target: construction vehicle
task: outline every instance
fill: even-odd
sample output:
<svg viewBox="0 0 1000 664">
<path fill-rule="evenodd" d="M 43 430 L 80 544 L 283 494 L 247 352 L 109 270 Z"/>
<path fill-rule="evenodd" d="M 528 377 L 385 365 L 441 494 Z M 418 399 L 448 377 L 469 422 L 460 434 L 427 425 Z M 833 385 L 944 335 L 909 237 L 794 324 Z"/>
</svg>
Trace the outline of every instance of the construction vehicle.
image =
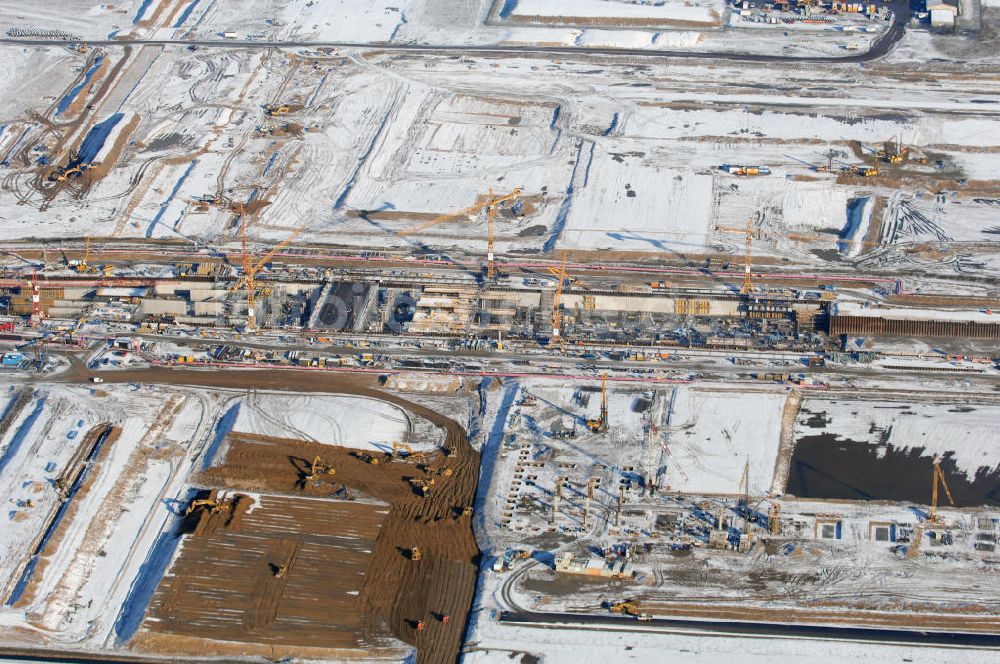
<svg viewBox="0 0 1000 664">
<path fill-rule="evenodd" d="M 241 231 L 242 251 L 241 256 L 242 274 L 239 280 L 227 290 L 232 293 L 245 288 L 247 295 L 247 317 L 246 332 L 251 333 L 257 332 L 256 313 L 256 299 L 258 292 L 258 287 L 256 283 L 256 275 L 276 254 L 288 245 L 305 229 L 305 224 L 295 228 L 292 233 L 274 247 L 255 263 L 252 263 L 247 246 L 247 237 L 248 215 L 244 206 L 241 202 L 238 207 L 241 220 Z"/>
<path fill-rule="evenodd" d="M 309 472 L 302 478 L 306 482 L 315 481 L 319 480 L 322 476 L 332 476 L 336 474 L 336 470 L 321 460 L 321 457 L 317 455 L 313 459 L 309 467 Z"/>
<path fill-rule="evenodd" d="M 462 516 L 465 517 L 469 517 L 473 516 L 474 512 L 474 508 L 471 506 L 467 506 L 463 508 L 462 512 Z"/>
<path fill-rule="evenodd" d="M 882 158 L 887 162 L 891 164 L 901 164 L 909 155 L 909 149 L 903 146 L 901 132 L 896 141 L 889 140 L 884 143 L 884 147 L 876 151 L 877 156 Z"/>
<path fill-rule="evenodd" d="M 287 114 L 291 112 L 291 108 L 289 106 L 272 103 L 264 106 L 264 109 L 269 117 L 279 117 Z"/>
<path fill-rule="evenodd" d="M 287 572 L 287 565 L 283 564 L 276 565 L 272 565 L 273 571 L 273 576 L 276 578 L 281 578 L 285 576 Z"/>
<path fill-rule="evenodd" d="M 940 458 L 935 456 L 933 462 L 932 497 L 929 517 L 929 521 L 934 524 L 943 524 L 944 520 L 938 513 L 938 499 L 939 483 L 943 487 L 950 504 L 954 507 L 954 502 L 948 486 L 946 482 L 944 474 L 940 467 Z"/>
<path fill-rule="evenodd" d="M 738 493 L 742 494 L 737 505 L 737 511 L 744 520 L 743 530 L 745 534 L 749 535 L 751 531 L 751 518 L 753 514 L 753 509 L 750 504 L 749 469 L 749 458 L 748 458 L 743 469 L 740 480 L 738 489 Z"/>
<path fill-rule="evenodd" d="M 404 237 L 416 234 L 442 223 L 466 216 L 477 217 L 485 211 L 487 216 L 487 251 L 486 280 L 492 280 L 495 276 L 494 248 L 495 234 L 495 219 L 500 206 L 505 203 L 510 203 L 513 208 L 523 191 L 521 188 L 516 188 L 504 196 L 494 196 L 492 189 L 489 190 L 484 200 L 462 210 L 440 216 L 399 233 L 399 236 Z"/>
<path fill-rule="evenodd" d="M 370 465 L 380 465 L 380 459 L 376 456 L 369 454 L 358 454 L 357 457 L 362 461 Z"/>
<path fill-rule="evenodd" d="M 435 484 L 435 479 L 432 477 L 426 477 L 424 478 L 412 478 L 409 480 L 412 487 L 424 497 L 428 497 L 431 491 L 431 487 Z"/>
<path fill-rule="evenodd" d="M 224 508 L 224 503 L 212 498 L 207 498 L 203 499 L 196 499 L 191 501 L 184 515 L 190 515 L 200 508 L 204 508 L 213 513 L 217 512 Z"/>
<path fill-rule="evenodd" d="M 75 270 L 79 273 L 86 273 L 89 269 L 88 261 L 90 254 L 90 239 L 88 236 L 85 240 L 85 251 L 84 255 L 75 266 Z"/>
<path fill-rule="evenodd" d="M 586 425 L 593 433 L 604 433 L 608 431 L 609 426 L 608 415 L 607 392 L 606 382 L 607 374 L 602 374 L 602 398 L 599 419 L 586 420 Z"/>
<path fill-rule="evenodd" d="M 625 600 L 611 603 L 608 608 L 611 613 L 632 616 L 637 618 L 640 614 L 640 603 L 636 600 Z"/>
<path fill-rule="evenodd" d="M 84 172 L 90 168 L 90 164 L 84 163 L 74 165 L 64 168 L 60 168 L 50 173 L 49 178 L 50 181 L 64 182 L 71 176 L 80 176 Z"/>
<path fill-rule="evenodd" d="M 420 561 L 422 558 L 422 553 L 419 547 L 414 546 L 409 551 L 409 559 L 412 561 Z"/>
<path fill-rule="evenodd" d="M 770 504 L 768 515 L 768 528 L 771 534 L 781 534 L 782 529 L 780 515 L 780 504 L 775 501 Z"/>
<path fill-rule="evenodd" d="M 428 469 L 428 472 L 432 472 L 438 476 L 449 477 L 453 476 L 453 469 L 449 467 L 436 467 L 438 468 Z"/>
<path fill-rule="evenodd" d="M 745 238 L 744 249 L 744 271 L 743 280 L 740 292 L 744 296 L 752 294 L 754 291 L 752 268 L 753 259 L 752 254 L 752 245 L 754 232 L 753 227 L 753 218 L 749 216 L 746 226 L 742 229 L 727 227 L 716 227 L 716 230 L 728 233 L 734 233 L 743 234 Z"/>
<path fill-rule="evenodd" d="M 411 446 L 403 443 L 395 442 L 392 445 L 392 452 L 389 459 L 404 459 L 414 461 L 424 460 L 425 456 L 422 452 L 414 452 Z M 405 456 L 400 454 L 401 452 L 405 452 Z"/>
<path fill-rule="evenodd" d="M 727 165 L 720 166 L 721 169 L 733 175 L 740 176 L 755 176 L 770 175 L 771 173 L 770 169 L 764 166 L 750 165 Z"/>
<path fill-rule="evenodd" d="M 878 177 L 881 174 L 878 166 L 878 153 L 877 149 L 874 153 L 873 160 L 871 167 L 865 164 L 859 165 L 853 165 L 848 168 L 848 171 L 853 175 L 866 178 Z"/>
</svg>

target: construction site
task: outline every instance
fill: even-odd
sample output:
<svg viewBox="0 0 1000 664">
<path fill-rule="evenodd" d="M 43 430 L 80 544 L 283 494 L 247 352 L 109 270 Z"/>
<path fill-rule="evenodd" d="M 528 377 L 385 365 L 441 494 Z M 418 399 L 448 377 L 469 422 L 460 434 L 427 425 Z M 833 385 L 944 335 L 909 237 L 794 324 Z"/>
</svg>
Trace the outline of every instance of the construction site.
<svg viewBox="0 0 1000 664">
<path fill-rule="evenodd" d="M 1000 653 L 1000 251 L 1000 61 L 996 0 L 948 3 L 583 0 L 405 0 L 367 3 L 195 0 L 72 1 L 48 8 L 0 1 L 0 283 L 0 660 L 59 662 L 348 662 L 579 664 L 623 658 L 640 662 L 984 662 Z"/>
</svg>

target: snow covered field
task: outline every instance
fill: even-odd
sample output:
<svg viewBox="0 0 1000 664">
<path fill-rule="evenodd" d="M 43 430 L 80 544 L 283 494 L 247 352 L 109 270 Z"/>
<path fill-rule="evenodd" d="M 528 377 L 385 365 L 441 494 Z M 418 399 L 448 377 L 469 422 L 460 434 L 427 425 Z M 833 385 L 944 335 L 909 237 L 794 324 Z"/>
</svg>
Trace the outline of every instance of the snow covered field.
<svg viewBox="0 0 1000 664">
<path fill-rule="evenodd" d="M 633 25 L 668 26 L 676 23 L 718 26 L 723 3 L 707 0 L 691 2 L 659 1 L 655 2 L 608 0 L 575 0 L 570 3 L 559 0 L 506 0 L 500 14 L 501 19 L 514 20 L 528 20 L 538 23 L 597 23 L 608 27 Z"/>
<path fill-rule="evenodd" d="M 0 99 L 0 116 L 10 118 L 0 134 L 6 177 L 0 196 L 0 238 L 91 236 L 164 239 L 214 246 L 234 242 L 240 229 L 226 205 L 199 205 L 204 197 L 265 204 L 251 216 L 250 237 L 273 243 L 303 224 L 301 240 L 366 248 L 394 247 L 482 253 L 485 221 L 466 214 L 409 237 L 399 234 L 421 222 L 468 207 L 488 194 L 524 189 L 520 215 L 501 214 L 496 228 L 499 254 L 550 253 L 564 248 L 683 255 L 741 251 L 740 238 L 714 230 L 755 221 L 755 253 L 821 267 L 837 246 L 837 233 L 848 224 L 847 203 L 860 195 L 887 201 L 871 223 L 885 223 L 885 243 L 993 241 L 992 196 L 948 193 L 941 202 L 916 192 L 814 171 L 833 154 L 833 169 L 870 162 L 872 146 L 895 136 L 944 165 L 905 163 L 902 174 L 930 190 L 938 175 L 984 177 L 994 170 L 991 155 L 1000 131 L 990 105 L 966 90 L 936 91 L 919 83 L 885 94 L 890 78 L 866 81 L 845 97 L 795 71 L 789 84 L 804 96 L 766 89 L 729 70 L 688 64 L 657 63 L 639 70 L 621 62 L 600 66 L 535 57 L 399 58 L 391 54 L 220 50 L 102 49 L 103 62 L 59 120 L 85 119 L 59 142 L 23 112 L 22 97 L 39 113 L 71 95 L 99 55 L 54 48 L 35 51 L 0 49 L 11 69 L 27 67 L 47 73 L 38 82 L 10 81 L 17 94 Z M 59 188 L 46 177 L 92 125 L 123 113 L 100 153 L 106 173 L 96 181 L 73 178 Z M 274 4 L 274 11 L 324 12 L 329 22 L 348 5 Z M 724 163 L 767 166 L 773 175 L 744 179 L 719 170 Z M 602 34 L 588 29 L 570 40 L 647 39 L 639 30 Z M 235 8 L 196 5 L 188 21 L 205 11 L 220 21 Z M 272 118 L 263 107 L 272 103 L 288 104 L 290 111 Z M 937 270 L 969 269 L 974 260 L 938 264 Z M 429 21 L 429 8 L 415 0 L 410 10 Z M 999 268 L 985 255 L 978 270 Z M 274 30 L 292 30 L 292 22 L 280 20 Z M 88 215 L 79 216 L 79 200 L 86 200 Z M 102 99 L 95 96 L 105 83 L 111 87 Z M 539 33 L 542 41 L 564 39 Z"/>
<path fill-rule="evenodd" d="M 957 664 L 977 664 L 984 653 L 956 649 L 880 644 L 861 644 L 845 642 L 768 638 L 740 638 L 694 633 L 659 633 L 644 629 L 597 630 L 583 623 L 576 629 L 557 630 L 538 627 L 505 625 L 489 618 L 489 610 L 480 611 L 472 639 L 476 647 L 462 658 L 465 663 L 483 664 L 504 661 L 521 653 L 530 653 L 548 664 L 604 664 L 610 661 L 644 663 L 675 661 L 696 664 L 780 664 L 807 661 L 817 664 L 841 664 L 846 661 L 881 664 L 887 661 L 904 661 L 916 664 L 936 664 L 942 661 Z"/>
<path fill-rule="evenodd" d="M 186 495 L 185 481 L 209 432 L 215 407 L 211 396 L 154 388 L 131 389 L 127 386 L 107 386 L 98 391 L 79 387 L 41 385 L 1 440 L 0 486 L 9 502 L 0 533 L 0 580 L 6 603 L 0 611 L 0 623 L 6 627 L 5 643 L 25 643 L 29 623 L 36 634 L 29 642 L 36 645 L 39 634 L 58 642 L 101 648 L 113 637 L 141 568 L 164 523 L 172 518 L 174 501 Z M 62 504 L 54 480 L 64 474 L 88 431 L 102 423 L 120 428 L 120 435 L 104 445 L 82 476 L 87 480 L 78 487 L 67 485 L 68 501 Z M 48 538 L 41 537 L 47 523 L 62 523 Z M 32 543 L 42 541 L 37 561 L 31 563 Z M 30 497 L 30 508 L 22 503 Z M 77 456 L 77 464 L 87 459 Z"/>
<path fill-rule="evenodd" d="M 678 386 L 674 397 L 666 439 L 672 456 L 664 481 L 671 491 L 704 494 L 739 494 L 740 481 L 746 462 L 750 462 L 749 483 L 753 494 L 764 494 L 770 490 L 780 441 L 781 417 L 787 394 L 783 391 L 711 391 Z"/>
<path fill-rule="evenodd" d="M 386 451 L 394 442 L 406 442 L 410 428 L 409 419 L 404 411 L 383 401 L 358 397 L 321 395 L 291 395 L 256 393 L 242 402 L 233 431 L 285 438 L 300 439 L 359 449 Z M 422 440 L 414 449 L 430 449 L 431 443 Z"/>
</svg>

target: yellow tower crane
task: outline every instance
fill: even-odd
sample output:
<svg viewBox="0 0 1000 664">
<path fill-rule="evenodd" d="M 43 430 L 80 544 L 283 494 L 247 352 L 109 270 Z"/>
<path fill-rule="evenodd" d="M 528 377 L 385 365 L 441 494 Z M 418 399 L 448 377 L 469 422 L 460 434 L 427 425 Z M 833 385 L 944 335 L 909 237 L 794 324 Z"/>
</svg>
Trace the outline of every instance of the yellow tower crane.
<svg viewBox="0 0 1000 664">
<path fill-rule="evenodd" d="M 248 216 L 242 203 L 238 206 L 241 219 L 241 229 L 242 251 L 241 256 L 242 274 L 239 280 L 228 289 L 231 294 L 245 287 L 247 294 L 247 320 L 246 331 L 251 333 L 256 332 L 257 328 L 255 307 L 257 292 L 256 275 L 279 251 L 287 246 L 305 229 L 304 225 L 294 229 L 290 235 L 274 247 L 254 264 L 248 250 L 246 233 L 248 221 Z"/>
<path fill-rule="evenodd" d="M 943 487 L 950 504 L 954 507 L 954 502 L 948 486 L 945 480 L 944 474 L 940 467 L 940 459 L 936 456 L 933 461 L 933 469 L 932 492 L 931 507 L 929 520 L 933 523 L 939 523 L 943 520 L 938 516 L 938 487 L 939 483 Z"/>
<path fill-rule="evenodd" d="M 552 340 L 562 343 L 561 332 L 561 313 L 559 307 L 560 302 L 566 283 L 570 278 L 566 270 L 567 260 L 565 254 L 560 267 L 549 267 L 548 270 L 557 280 L 557 285 L 553 296 L 551 321 L 552 325 Z"/>
<path fill-rule="evenodd" d="M 753 217 L 747 219 L 746 228 L 716 227 L 718 231 L 729 233 L 743 234 L 745 238 L 744 273 L 741 290 L 741 294 L 746 295 L 753 293 L 754 289 L 752 270 Z"/>
<path fill-rule="evenodd" d="M 485 210 L 487 217 L 487 279 L 492 280 L 495 275 L 494 250 L 496 215 L 500 205 L 507 203 L 513 204 L 521 196 L 523 189 L 516 188 L 504 196 L 494 196 L 492 189 L 488 191 L 485 200 L 480 201 L 473 205 L 456 212 L 445 214 L 398 233 L 400 237 L 414 235 L 445 222 L 465 217 L 477 217 Z"/>
</svg>

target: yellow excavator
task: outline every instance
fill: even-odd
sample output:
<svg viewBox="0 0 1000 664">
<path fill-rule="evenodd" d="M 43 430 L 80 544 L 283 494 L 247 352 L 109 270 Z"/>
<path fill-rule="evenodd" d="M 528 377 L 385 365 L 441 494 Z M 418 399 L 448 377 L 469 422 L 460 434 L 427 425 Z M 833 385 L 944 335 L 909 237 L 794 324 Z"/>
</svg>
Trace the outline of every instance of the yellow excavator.
<svg viewBox="0 0 1000 664">
<path fill-rule="evenodd" d="M 637 617 L 640 613 L 640 603 L 636 600 L 624 600 L 622 601 L 614 602 L 609 605 L 609 609 L 611 613 L 633 616 Z"/>
<path fill-rule="evenodd" d="M 317 455 L 313 459 L 309 467 L 309 473 L 305 475 L 303 479 L 307 482 L 319 480 L 322 476 L 332 476 L 336 474 L 336 470 L 321 460 L 321 457 Z"/>
<path fill-rule="evenodd" d="M 425 459 L 425 455 L 421 452 L 415 452 L 412 447 L 406 444 L 398 442 L 394 442 L 392 445 L 391 459 L 404 459 L 410 461 L 420 461 Z M 405 452 L 405 454 L 401 454 L 401 452 Z"/>
<path fill-rule="evenodd" d="M 206 509 L 214 513 L 224 509 L 225 504 L 216 499 L 210 498 L 203 499 L 198 499 L 191 501 L 184 515 L 189 515 L 201 508 Z"/>
<path fill-rule="evenodd" d="M 269 104 L 265 106 L 265 110 L 268 115 L 272 117 L 279 117 L 287 114 L 291 112 L 291 108 L 287 105 L 273 104 Z"/>
</svg>

